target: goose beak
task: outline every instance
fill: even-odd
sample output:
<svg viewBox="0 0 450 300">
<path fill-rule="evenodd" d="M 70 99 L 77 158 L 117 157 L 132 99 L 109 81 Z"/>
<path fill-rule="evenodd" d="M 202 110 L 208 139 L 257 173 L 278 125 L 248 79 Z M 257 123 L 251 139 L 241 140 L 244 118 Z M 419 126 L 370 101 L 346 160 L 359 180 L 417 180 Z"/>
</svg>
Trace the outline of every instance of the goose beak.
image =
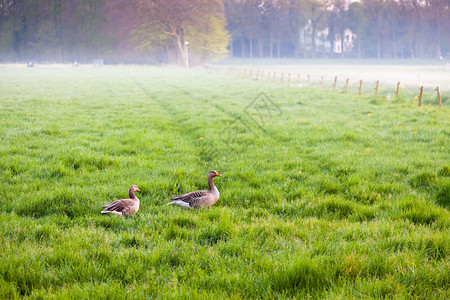
<svg viewBox="0 0 450 300">
<path fill-rule="evenodd" d="M 215 175 L 216 176 L 221 177 L 223 175 L 220 175 L 220 174 L 216 172 Z"/>
<path fill-rule="evenodd" d="M 140 189 L 136 189 L 136 191 L 141 192 Z"/>
</svg>

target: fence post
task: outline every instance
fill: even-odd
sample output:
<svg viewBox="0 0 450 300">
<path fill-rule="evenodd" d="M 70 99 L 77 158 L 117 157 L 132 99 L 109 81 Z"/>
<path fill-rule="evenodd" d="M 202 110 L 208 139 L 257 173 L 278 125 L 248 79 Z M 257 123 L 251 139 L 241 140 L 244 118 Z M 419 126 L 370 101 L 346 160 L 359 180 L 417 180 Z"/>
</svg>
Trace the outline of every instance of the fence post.
<svg viewBox="0 0 450 300">
<path fill-rule="evenodd" d="M 253 70 L 250 70 L 250 74 L 249 75 L 250 79 L 252 79 L 252 76 Z"/>
<path fill-rule="evenodd" d="M 300 85 L 300 81 L 301 75 L 302 74 L 298 73 L 298 77 L 297 84 Z"/>
<path fill-rule="evenodd" d="M 321 76 L 321 82 L 320 85 L 322 89 L 323 86 L 324 76 Z"/>
<path fill-rule="evenodd" d="M 442 107 L 442 101 L 440 92 L 439 87 L 436 87 L 437 94 L 439 107 Z"/>
<path fill-rule="evenodd" d="M 280 80 L 282 84 L 283 82 L 284 73 L 282 71 L 281 76 L 281 80 Z"/>
<path fill-rule="evenodd" d="M 418 106 L 420 107 L 422 103 L 423 90 L 423 86 L 421 86 L 420 91 L 419 102 Z"/>
<path fill-rule="evenodd" d="M 345 93 L 348 93 L 349 77 L 348 79 L 347 77 L 346 82 L 345 89 Z"/>
<path fill-rule="evenodd" d="M 333 87 L 333 90 L 336 90 L 337 78 L 337 76 L 335 76 Z"/>
<path fill-rule="evenodd" d="M 363 80 L 360 80 L 359 95 L 362 95 L 362 88 Z"/>
<path fill-rule="evenodd" d="M 288 73 L 288 84 L 290 87 L 291 83 L 291 81 L 290 78 L 291 80 L 290 76 L 291 78 L 290 73 Z"/>
<path fill-rule="evenodd" d="M 310 75 L 307 75 L 307 82 L 309 86 L 310 80 Z"/>
<path fill-rule="evenodd" d="M 264 80 L 264 70 L 262 70 L 261 73 L 261 80 Z"/>
<path fill-rule="evenodd" d="M 271 78 L 271 74 L 272 73 L 268 72 L 267 81 L 270 82 Z"/>
<path fill-rule="evenodd" d="M 259 75 L 260 71 L 258 68 L 256 76 L 256 80 L 260 79 L 259 78 Z"/>
<path fill-rule="evenodd" d="M 274 83 L 276 80 L 276 72 L 274 72 L 273 79 Z"/>
<path fill-rule="evenodd" d="M 379 80 L 376 81 L 375 96 L 379 95 L 378 94 L 379 86 Z"/>
<path fill-rule="evenodd" d="M 399 81 L 397 85 L 396 98 L 400 97 L 399 96 L 400 86 L 400 82 Z"/>
</svg>

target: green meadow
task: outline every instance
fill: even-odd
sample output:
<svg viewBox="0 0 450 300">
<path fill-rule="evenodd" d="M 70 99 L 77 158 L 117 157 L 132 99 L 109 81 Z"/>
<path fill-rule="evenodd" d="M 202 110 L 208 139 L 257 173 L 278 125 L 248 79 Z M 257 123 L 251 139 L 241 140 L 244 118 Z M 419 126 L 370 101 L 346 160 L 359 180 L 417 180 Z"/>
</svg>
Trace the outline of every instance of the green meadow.
<svg viewBox="0 0 450 300">
<path fill-rule="evenodd" d="M 450 148 L 450 113 L 448 100 L 440 109 L 432 98 L 421 108 L 404 92 L 399 99 L 350 94 L 313 87 L 300 87 L 234 77 L 221 72 L 145 66 L 107 66 L 101 67 L 37 66 L 33 68 L 2 65 L 0 74 L 0 298 L 73 298 L 135 299 L 150 298 L 189 299 L 193 298 L 312 299 L 384 298 L 401 299 L 450 299 L 450 293 Z M 188 210 L 166 205 L 174 195 L 207 188 L 206 173 L 213 168 L 223 175 L 214 180 L 221 194 L 218 202 L 209 209 Z M 131 184 L 139 186 L 140 211 L 132 218 L 100 214 L 101 206 L 126 196 Z"/>
</svg>

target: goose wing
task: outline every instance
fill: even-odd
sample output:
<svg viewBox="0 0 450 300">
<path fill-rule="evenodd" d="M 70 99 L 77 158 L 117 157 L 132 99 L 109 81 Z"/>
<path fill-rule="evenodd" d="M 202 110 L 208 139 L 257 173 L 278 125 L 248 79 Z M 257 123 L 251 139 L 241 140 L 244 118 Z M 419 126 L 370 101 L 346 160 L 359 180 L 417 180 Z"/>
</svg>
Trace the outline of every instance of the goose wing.
<svg viewBox="0 0 450 300">
<path fill-rule="evenodd" d="M 169 204 L 180 204 L 179 200 L 180 201 L 184 203 L 189 205 L 190 208 L 197 208 L 201 202 L 205 200 L 206 199 L 208 195 L 208 191 L 195 191 L 189 193 L 178 196 L 171 198 L 171 200 L 174 200 Z"/>
<path fill-rule="evenodd" d="M 113 202 L 105 206 L 102 206 L 102 208 L 106 208 L 102 211 L 105 212 L 110 212 L 114 211 L 116 212 L 127 213 L 134 205 L 134 201 L 130 199 L 122 199 Z"/>
</svg>

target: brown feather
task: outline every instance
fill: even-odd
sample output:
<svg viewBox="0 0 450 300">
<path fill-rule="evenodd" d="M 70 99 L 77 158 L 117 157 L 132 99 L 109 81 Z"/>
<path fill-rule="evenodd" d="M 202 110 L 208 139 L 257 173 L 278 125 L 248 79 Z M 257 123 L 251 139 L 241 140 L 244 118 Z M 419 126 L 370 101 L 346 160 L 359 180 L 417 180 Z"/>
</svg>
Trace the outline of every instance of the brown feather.
<svg viewBox="0 0 450 300">
<path fill-rule="evenodd" d="M 217 176 L 222 176 L 213 170 L 208 173 L 208 184 L 211 190 L 204 190 L 196 191 L 188 193 L 171 198 L 172 202 L 167 204 L 175 204 L 181 206 L 185 208 L 193 208 L 208 207 L 214 204 L 219 198 L 219 193 L 218 189 L 214 186 L 213 178 Z"/>
<path fill-rule="evenodd" d="M 134 214 L 138 211 L 139 207 L 139 199 L 135 196 L 134 191 L 141 191 L 134 185 L 132 185 L 129 190 L 129 193 L 130 199 L 123 199 L 117 200 L 107 205 L 101 207 L 105 209 L 101 212 L 104 213 L 110 213 L 119 214 L 127 216 L 133 215 Z"/>
</svg>

